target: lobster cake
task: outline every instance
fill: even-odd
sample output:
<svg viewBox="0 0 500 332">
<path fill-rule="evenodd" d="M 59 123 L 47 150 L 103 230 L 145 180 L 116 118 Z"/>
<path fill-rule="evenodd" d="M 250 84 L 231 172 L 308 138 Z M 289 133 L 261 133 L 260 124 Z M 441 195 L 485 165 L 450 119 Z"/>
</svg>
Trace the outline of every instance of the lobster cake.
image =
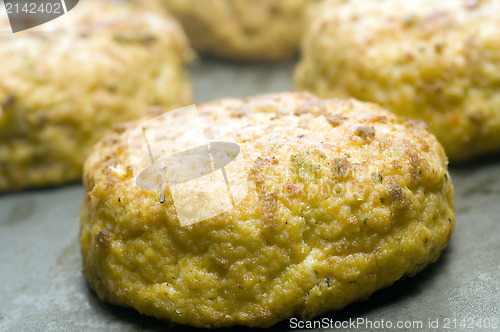
<svg viewBox="0 0 500 332">
<path fill-rule="evenodd" d="M 322 10 L 318 10 L 303 42 L 303 56 L 295 74 L 296 86 L 298 90 L 310 91 L 324 98 L 349 97 L 379 103 L 385 108 L 401 116 L 425 121 L 444 147 L 451 161 L 464 161 L 483 154 L 492 153 L 500 149 L 500 95 L 497 88 L 500 77 L 500 40 L 497 33 L 500 28 L 500 2 L 488 0 L 468 0 L 450 1 L 446 0 L 400 1 L 388 0 L 368 1 L 350 0 L 339 6 L 338 1 L 326 2 Z"/>
<path fill-rule="evenodd" d="M 311 11 L 319 0 L 240 0 L 236 1 L 218 0 L 156 0 L 181 21 L 194 48 L 201 53 L 227 59 L 245 61 L 275 61 L 293 58 L 298 52 L 301 37 L 307 23 Z"/>
<path fill-rule="evenodd" d="M 268 327 L 284 319 L 297 316 L 309 319 L 367 298 L 376 290 L 389 286 L 402 277 L 414 275 L 436 260 L 449 241 L 454 228 L 453 186 L 447 170 L 447 158 L 441 145 L 422 123 L 415 121 L 403 122 L 377 105 L 353 100 L 323 100 L 307 93 L 282 93 L 241 99 L 225 99 L 198 106 L 198 112 L 207 140 L 211 142 L 231 142 L 239 146 L 239 156 L 226 166 L 228 189 L 232 194 L 232 206 L 219 214 L 187 225 L 180 223 L 178 185 L 163 187 L 162 192 L 142 187 L 131 163 L 146 152 L 132 148 L 140 137 L 132 135 L 135 128 L 148 129 L 138 121 L 126 124 L 97 144 L 84 165 L 84 183 L 87 193 L 82 207 L 80 239 L 83 257 L 83 272 L 101 300 L 122 306 L 132 307 L 144 314 L 168 321 L 200 327 L 223 327 L 239 325 L 254 327 Z M 196 185 L 197 179 L 188 181 L 180 192 L 184 202 L 199 198 L 205 192 L 215 192 L 212 198 L 224 205 L 223 189 L 211 191 L 214 181 L 205 186 Z M 182 122 L 170 121 L 158 122 L 166 136 L 176 137 L 190 130 Z M 151 157 L 158 158 L 158 153 L 152 148 Z"/>
<path fill-rule="evenodd" d="M 164 107 L 184 105 L 191 102 L 191 88 L 182 64 L 191 56 L 187 40 L 181 28 L 173 18 L 157 14 L 152 11 L 135 9 L 125 4 L 115 4 L 96 0 L 82 2 L 67 14 L 34 29 L 12 35 L 7 18 L 0 20 L 0 28 L 7 32 L 0 34 L 0 60 L 2 67 L 0 74 L 0 192 L 32 187 L 48 186 L 81 179 L 83 161 L 92 146 L 110 130 L 113 124 L 137 118 L 152 105 Z"/>
</svg>

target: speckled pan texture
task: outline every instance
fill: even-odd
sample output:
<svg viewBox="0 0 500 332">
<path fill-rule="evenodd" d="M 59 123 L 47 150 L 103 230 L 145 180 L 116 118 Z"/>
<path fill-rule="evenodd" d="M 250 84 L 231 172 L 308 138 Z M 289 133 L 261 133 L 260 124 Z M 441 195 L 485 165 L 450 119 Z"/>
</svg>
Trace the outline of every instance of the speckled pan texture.
<svg viewBox="0 0 500 332">
<path fill-rule="evenodd" d="M 191 102 L 191 89 L 183 65 L 190 52 L 184 33 L 174 19 L 148 11 L 130 8 L 124 4 L 118 5 L 95 0 L 85 0 L 63 17 L 26 32 L 11 34 L 6 15 L 0 17 L 0 28 L 8 32 L 0 34 L 0 191 L 6 191 L 59 184 L 80 179 L 83 160 L 94 143 L 112 128 L 114 123 L 136 118 L 150 106 L 158 104 L 164 107 L 184 105 Z"/>
<path fill-rule="evenodd" d="M 430 129 L 444 146 L 451 161 L 463 161 L 487 153 L 497 152 L 500 148 L 500 40 L 497 35 L 500 30 L 500 2 L 490 0 L 423 0 L 395 1 L 391 0 L 365 1 L 352 0 L 339 7 L 338 1 L 328 2 L 318 13 L 303 43 L 303 57 L 295 73 L 296 88 L 311 91 L 323 97 L 353 97 L 363 100 L 378 102 L 392 111 L 402 116 L 424 120 L 430 124 Z"/>
<path fill-rule="evenodd" d="M 194 48 L 201 53 L 227 59 L 247 61 L 275 61 L 293 58 L 297 55 L 301 36 L 305 28 L 310 12 L 320 0 L 174 0 L 156 0 L 180 20 L 189 37 Z"/>
<path fill-rule="evenodd" d="M 84 183 L 87 192 L 83 204 L 80 235 L 85 274 L 101 300 L 124 306 L 130 306 L 145 314 L 165 320 L 202 327 L 235 326 L 268 327 L 293 316 L 309 319 L 366 298 L 378 289 L 389 286 L 402 277 L 412 276 L 436 260 L 449 241 L 454 228 L 453 186 L 447 168 L 448 160 L 436 139 L 418 122 L 401 122 L 377 105 L 349 100 L 321 100 L 309 94 L 284 93 L 243 99 L 226 99 L 202 105 L 198 108 L 209 141 L 231 140 L 241 147 L 239 162 L 232 166 L 232 173 L 246 180 L 246 185 L 234 190 L 234 207 L 215 217 L 184 227 L 179 224 L 170 190 L 165 190 L 165 203 L 159 201 L 159 193 L 139 187 L 129 165 L 136 152 L 128 149 L 130 129 L 124 128 L 100 142 L 85 162 Z M 199 195 L 194 186 L 183 190 L 184 195 Z M 181 125 L 171 129 L 182 133 L 189 130 Z"/>
</svg>

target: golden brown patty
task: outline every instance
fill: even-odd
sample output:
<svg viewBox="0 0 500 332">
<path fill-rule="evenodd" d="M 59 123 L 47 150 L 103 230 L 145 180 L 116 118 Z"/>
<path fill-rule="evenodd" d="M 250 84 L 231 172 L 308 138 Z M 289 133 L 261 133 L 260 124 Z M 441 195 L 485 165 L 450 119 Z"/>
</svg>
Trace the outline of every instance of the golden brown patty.
<svg viewBox="0 0 500 332">
<path fill-rule="evenodd" d="M 296 55 L 299 47 L 299 42 L 307 21 L 310 5 L 319 1 L 316 0 L 193 0 L 157 0 L 169 11 L 180 19 L 195 49 L 202 53 L 228 59 L 248 61 L 273 61 L 291 58 Z"/>
<path fill-rule="evenodd" d="M 296 71 L 296 85 L 298 89 L 312 91 L 323 97 L 354 97 L 362 100 L 378 102 L 392 111 L 405 117 L 424 120 L 431 125 L 430 129 L 442 143 L 451 160 L 461 161 L 481 154 L 498 150 L 500 146 L 500 100 L 498 86 L 500 79 L 500 40 L 497 33 L 500 29 L 500 5 L 498 1 L 480 0 L 450 1 L 446 0 L 406 1 L 352 1 L 339 8 L 337 2 L 329 3 L 316 16 L 303 44 L 303 58 Z"/>
<path fill-rule="evenodd" d="M 120 5 L 96 1 L 83 1 L 66 15 L 37 28 L 35 32 L 29 31 L 15 34 L 3 33 L 0 37 L 0 191 L 57 184 L 79 179 L 84 158 L 94 143 L 108 132 L 114 123 L 136 118 L 152 105 L 170 106 L 191 103 L 191 89 L 182 65 L 189 52 L 185 36 L 177 23 L 170 18 Z M 10 31 L 7 19 L 0 22 L 0 29 Z"/>
<path fill-rule="evenodd" d="M 203 327 L 217 327 L 239 325 L 267 327 L 295 315 L 308 319 L 366 298 L 376 290 L 390 285 L 404 276 L 412 276 L 437 259 L 449 241 L 454 227 L 453 188 L 447 169 L 447 159 L 440 144 L 420 123 L 412 122 L 402 123 L 377 105 L 349 100 L 321 100 L 309 94 L 283 93 L 239 100 L 227 99 L 203 105 L 198 108 L 207 139 L 212 142 L 225 141 L 237 143 L 241 149 L 239 162 L 228 165 L 233 175 L 247 181 L 244 187 L 231 188 L 235 201 L 234 207 L 215 217 L 184 227 L 179 222 L 170 189 L 164 190 L 165 202 L 160 204 L 158 192 L 137 187 L 129 160 L 137 160 L 138 151 L 129 148 L 129 133 L 139 123 L 133 123 L 100 142 L 84 164 L 84 182 L 87 192 L 81 215 L 81 238 L 84 272 L 101 300 L 124 306 L 130 306 L 145 314 L 179 323 Z M 191 128 L 164 123 L 165 132 L 175 137 Z M 183 192 L 186 196 L 197 195 L 191 186 Z"/>
</svg>

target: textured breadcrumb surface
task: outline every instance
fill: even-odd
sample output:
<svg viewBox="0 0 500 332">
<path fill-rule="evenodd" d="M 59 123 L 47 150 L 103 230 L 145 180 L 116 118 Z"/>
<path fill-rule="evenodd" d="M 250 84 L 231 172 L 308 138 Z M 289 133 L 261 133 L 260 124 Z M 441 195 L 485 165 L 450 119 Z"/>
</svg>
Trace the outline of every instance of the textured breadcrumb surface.
<svg viewBox="0 0 500 332">
<path fill-rule="evenodd" d="M 275 61 L 293 58 L 297 53 L 301 37 L 307 23 L 311 6 L 319 2 L 318 0 L 208 0 L 156 0 L 180 20 L 187 33 L 194 48 L 201 53 L 215 56 L 226 59 L 249 61 Z"/>
<path fill-rule="evenodd" d="M 339 7 L 338 1 L 329 2 L 317 13 L 303 43 L 303 57 L 295 73 L 296 87 L 300 90 L 307 90 L 324 97 L 353 97 L 363 100 L 376 102 L 399 115 L 426 121 L 443 146 L 452 161 L 462 161 L 481 154 L 498 151 L 500 147 L 500 98 L 497 90 L 500 79 L 500 40 L 497 35 L 500 28 L 499 1 L 481 0 L 450 1 L 446 0 L 404 1 L 381 0 L 377 1 L 360 1 L 352 0 Z"/>
<path fill-rule="evenodd" d="M 230 138 L 242 148 L 238 174 L 247 179 L 246 198 L 235 201 L 233 208 L 213 218 L 185 227 L 180 227 L 169 188 L 165 190 L 165 202 L 160 204 L 158 192 L 137 187 L 129 161 L 128 134 L 138 123 L 125 125 L 99 143 L 85 162 L 84 181 L 87 192 L 82 208 L 80 241 L 83 255 L 84 273 L 101 300 L 137 309 L 141 313 L 174 322 L 202 327 L 221 327 L 238 325 L 268 327 L 284 319 L 296 316 L 308 319 L 367 298 L 376 290 L 390 285 L 404 276 L 412 276 L 436 260 L 449 241 L 454 228 L 453 189 L 443 148 L 422 123 L 400 121 L 377 105 L 350 100 L 322 100 L 306 93 L 283 93 L 243 99 L 227 99 L 198 106 L 199 114 L 206 126 L 207 139 Z M 176 126 L 177 131 L 184 132 L 189 129 Z"/>
<path fill-rule="evenodd" d="M 152 105 L 183 105 L 191 102 L 191 89 L 183 65 L 190 52 L 186 38 L 179 25 L 172 18 L 118 4 L 87 0 L 81 3 L 66 15 L 30 31 L 13 34 L 0 33 L 0 191 L 51 185 L 77 180 L 81 177 L 83 160 L 92 146 L 109 131 L 114 123 L 137 118 Z M 3 30 L 11 31 L 6 18 L 0 24 Z"/>
</svg>

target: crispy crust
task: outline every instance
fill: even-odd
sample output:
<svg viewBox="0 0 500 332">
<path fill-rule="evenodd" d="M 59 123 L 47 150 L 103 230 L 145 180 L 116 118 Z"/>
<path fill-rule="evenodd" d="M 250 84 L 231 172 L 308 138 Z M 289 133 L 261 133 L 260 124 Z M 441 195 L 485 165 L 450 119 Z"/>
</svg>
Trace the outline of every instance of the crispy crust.
<svg viewBox="0 0 500 332">
<path fill-rule="evenodd" d="M 68 14 L 37 28 L 38 32 L 24 32 L 13 35 L 7 34 L 0 35 L 0 60 L 2 64 L 0 75 L 0 191 L 58 184 L 79 179 L 84 158 L 94 143 L 108 132 L 114 123 L 136 118 L 152 105 L 158 104 L 164 107 L 191 103 L 191 89 L 183 65 L 190 53 L 186 39 L 180 27 L 173 19 L 156 14 L 102 1 L 84 1 Z M 8 23 L 5 19 L 0 25 L 4 30 L 9 30 Z"/>
<path fill-rule="evenodd" d="M 207 127 L 207 138 L 216 142 L 222 133 L 240 145 L 243 162 L 236 166 L 238 173 L 248 181 L 246 198 L 235 202 L 234 208 L 216 217 L 185 227 L 180 227 L 169 189 L 165 191 L 165 203 L 159 203 L 158 193 L 136 186 L 129 160 L 127 141 L 130 130 L 139 124 L 133 122 L 99 143 L 84 165 L 84 182 L 87 192 L 82 208 L 81 233 L 84 273 L 101 300 L 124 306 L 130 306 L 145 314 L 179 323 L 203 327 L 218 327 L 240 325 L 267 327 L 295 315 L 308 319 L 366 298 L 376 290 L 390 285 L 403 276 L 412 276 L 437 259 L 449 240 L 454 227 L 453 188 L 447 169 L 447 159 L 441 146 L 422 124 L 414 122 L 400 123 L 394 116 L 375 105 L 356 101 L 322 100 L 308 94 L 283 93 L 239 100 L 228 99 L 199 106 L 199 113 Z M 181 133 L 188 128 L 177 128 Z"/>
<path fill-rule="evenodd" d="M 194 48 L 201 53 L 215 56 L 226 59 L 249 61 L 275 61 L 293 58 L 297 53 L 301 36 L 307 22 L 310 6 L 319 0 L 237 0 L 158 0 L 170 12 L 178 17 L 186 31 Z"/>
<path fill-rule="evenodd" d="M 312 91 L 323 97 L 353 97 L 363 100 L 377 102 L 399 115 L 426 121 L 443 146 L 452 161 L 462 161 L 484 153 L 495 151 L 500 148 L 500 102 L 497 91 L 497 83 L 500 78 L 500 44 L 496 31 L 500 30 L 499 3 L 491 0 L 457 1 L 438 0 L 428 1 L 360 1 L 352 0 L 339 7 L 337 2 L 327 3 L 315 18 L 303 44 L 303 57 L 296 71 L 295 79 L 298 90 Z"/>
</svg>

